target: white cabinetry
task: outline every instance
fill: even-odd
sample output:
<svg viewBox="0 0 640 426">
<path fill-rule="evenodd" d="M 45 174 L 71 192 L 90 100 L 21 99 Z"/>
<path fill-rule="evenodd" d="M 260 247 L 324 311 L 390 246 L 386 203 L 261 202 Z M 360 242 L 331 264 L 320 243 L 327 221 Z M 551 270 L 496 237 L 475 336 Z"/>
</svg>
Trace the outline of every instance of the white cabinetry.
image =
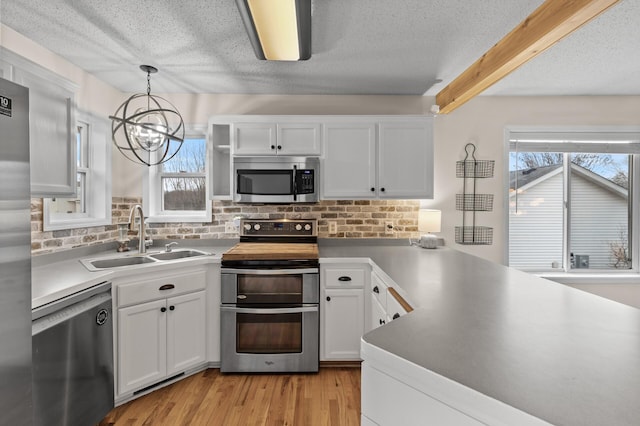
<svg viewBox="0 0 640 426">
<path fill-rule="evenodd" d="M 321 325 L 320 330 L 320 361 L 329 361 L 360 360 L 360 340 L 364 331 L 364 286 L 368 278 L 368 267 L 362 265 L 328 264 L 321 266 L 321 272 L 322 288 L 320 306 Z"/>
<path fill-rule="evenodd" d="M 2 65 L 2 75 L 18 84 L 29 88 L 29 105 L 30 123 L 29 127 L 30 149 L 31 190 L 32 196 L 50 197 L 55 196 L 76 196 L 75 92 L 78 88 L 75 84 L 40 66 L 1 48 L 5 58 Z"/>
<path fill-rule="evenodd" d="M 324 150 L 322 176 L 322 199 L 363 198 L 376 198 L 399 199 L 433 198 L 433 140 L 432 119 L 428 117 L 373 121 L 370 116 L 364 121 L 356 121 L 349 123 L 325 123 L 323 131 L 323 140 Z"/>
<path fill-rule="evenodd" d="M 299 155 L 305 155 L 316 156 L 320 155 L 320 123 L 301 123 L 237 122 L 232 125 L 233 129 L 232 139 L 233 155 L 286 155 L 290 156 Z"/>
<path fill-rule="evenodd" d="M 371 313 L 368 331 L 376 328 L 402 316 L 407 313 L 407 309 L 411 309 L 409 305 L 393 286 L 393 284 L 385 281 L 376 272 L 372 272 L 369 285 L 369 289 L 371 308 Z"/>
<path fill-rule="evenodd" d="M 143 278 L 139 275 L 128 278 L 116 284 L 117 326 L 117 358 L 116 362 L 117 394 L 123 396 L 205 363 L 207 350 L 206 321 L 206 269 L 202 268 L 162 274 L 156 273 L 148 274 Z"/>
</svg>

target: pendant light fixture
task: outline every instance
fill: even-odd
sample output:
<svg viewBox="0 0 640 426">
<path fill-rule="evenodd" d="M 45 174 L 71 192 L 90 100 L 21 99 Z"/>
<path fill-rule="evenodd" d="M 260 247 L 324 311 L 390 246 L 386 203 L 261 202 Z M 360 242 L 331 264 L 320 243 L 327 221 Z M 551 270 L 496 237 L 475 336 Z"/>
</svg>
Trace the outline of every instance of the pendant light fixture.
<svg viewBox="0 0 640 426">
<path fill-rule="evenodd" d="M 306 60 L 311 57 L 311 0 L 235 0 L 257 58 L 263 60 L 291 61 Z"/>
<path fill-rule="evenodd" d="M 177 154 L 183 143 L 185 131 L 182 117 L 175 107 L 165 99 L 151 94 L 150 75 L 159 71 L 155 67 L 148 65 L 141 65 L 140 69 L 147 73 L 147 93 L 134 94 L 125 101 L 110 118 L 112 122 L 112 139 L 118 150 L 129 160 L 149 166 L 157 165 L 167 161 Z"/>
</svg>

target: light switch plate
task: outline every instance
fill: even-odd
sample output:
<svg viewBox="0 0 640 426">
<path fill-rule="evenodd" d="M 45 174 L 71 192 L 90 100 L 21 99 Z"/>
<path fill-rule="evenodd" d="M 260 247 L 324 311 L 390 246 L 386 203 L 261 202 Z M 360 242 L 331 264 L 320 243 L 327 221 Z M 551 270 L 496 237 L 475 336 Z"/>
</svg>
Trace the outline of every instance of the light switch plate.
<svg viewBox="0 0 640 426">
<path fill-rule="evenodd" d="M 329 226 L 329 234 L 336 234 L 337 232 L 337 222 L 335 221 L 330 221 L 328 222 Z"/>
<path fill-rule="evenodd" d="M 237 229 L 233 221 L 227 221 L 225 224 L 225 233 L 236 233 L 237 231 Z"/>
</svg>

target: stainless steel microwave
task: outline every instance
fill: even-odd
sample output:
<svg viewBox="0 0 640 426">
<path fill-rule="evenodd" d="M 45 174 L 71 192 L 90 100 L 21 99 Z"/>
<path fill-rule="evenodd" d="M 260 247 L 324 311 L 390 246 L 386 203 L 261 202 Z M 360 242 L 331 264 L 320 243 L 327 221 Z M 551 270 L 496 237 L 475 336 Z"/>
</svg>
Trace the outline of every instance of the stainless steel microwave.
<svg viewBox="0 0 640 426">
<path fill-rule="evenodd" d="M 319 159 L 311 157 L 235 157 L 234 162 L 234 201 L 241 203 L 258 203 L 262 204 L 271 203 L 313 203 L 319 201 Z"/>
</svg>

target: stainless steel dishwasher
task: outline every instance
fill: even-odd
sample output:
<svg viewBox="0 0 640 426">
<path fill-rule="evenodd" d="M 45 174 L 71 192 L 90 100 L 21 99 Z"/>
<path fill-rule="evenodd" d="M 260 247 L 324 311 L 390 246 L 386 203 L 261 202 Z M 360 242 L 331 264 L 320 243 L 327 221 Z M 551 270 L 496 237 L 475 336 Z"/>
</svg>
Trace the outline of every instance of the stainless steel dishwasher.
<svg viewBox="0 0 640 426">
<path fill-rule="evenodd" d="M 83 426 L 97 424 L 114 406 L 113 341 L 111 282 L 104 282 L 78 293 L 43 306 L 32 311 L 32 344 L 34 425 Z"/>
</svg>

